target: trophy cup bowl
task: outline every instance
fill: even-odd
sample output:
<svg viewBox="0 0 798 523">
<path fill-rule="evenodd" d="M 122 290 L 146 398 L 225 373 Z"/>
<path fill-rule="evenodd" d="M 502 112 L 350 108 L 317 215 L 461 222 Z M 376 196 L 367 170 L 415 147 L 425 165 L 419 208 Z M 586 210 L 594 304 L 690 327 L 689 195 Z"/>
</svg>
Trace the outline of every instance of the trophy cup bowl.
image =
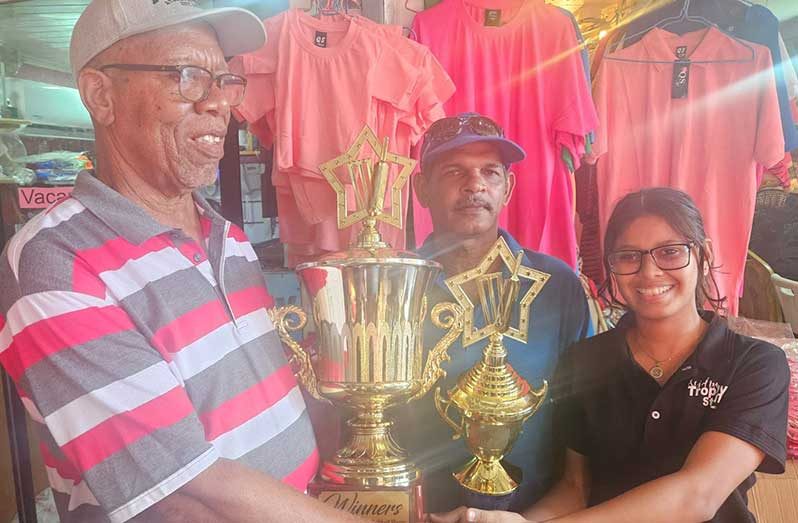
<svg viewBox="0 0 798 523">
<path fill-rule="evenodd" d="M 424 359 L 423 331 L 427 310 L 425 293 L 440 270 L 440 265 L 435 262 L 409 257 L 382 258 L 368 257 L 368 253 L 349 251 L 346 256 L 301 265 L 296 268 L 301 284 L 311 300 L 310 309 L 316 330 L 317 344 L 313 355 L 294 340 L 289 332 L 303 328 L 307 317 L 300 307 L 288 306 L 275 310 L 272 315 L 277 331 L 285 345 L 290 348 L 299 367 L 298 378 L 311 395 L 353 413 L 348 421 L 349 439 L 332 459 L 323 463 L 319 474 L 321 489 L 312 493 L 320 496 L 336 485 L 349 490 L 360 490 L 361 499 L 370 491 L 380 493 L 393 488 L 406 491 L 420 485 L 420 473 L 389 433 L 393 422 L 385 416 L 385 409 L 422 397 L 444 373 L 440 364 L 448 358 L 446 350 L 462 331 L 462 311 L 455 303 L 440 303 L 433 308 L 430 321 L 447 332 Z"/>
<path fill-rule="evenodd" d="M 453 429 L 456 439 L 461 437 L 474 457 L 452 475 L 466 490 L 469 506 L 494 509 L 506 509 L 512 493 L 517 489 L 520 478 L 513 471 L 515 467 L 503 461 L 504 456 L 509 453 L 522 430 L 523 425 L 541 406 L 549 388 L 546 382 L 537 390 L 531 389 L 527 381 L 520 377 L 510 365 L 505 365 L 503 360 L 505 353 L 493 361 L 487 356 L 459 380 L 457 386 L 449 390 L 447 399 L 443 399 L 439 387 L 435 392 L 435 405 L 442 419 Z M 455 406 L 461 420 L 457 423 L 450 414 L 449 408 Z M 500 350 L 501 345 L 495 346 L 489 351 L 497 355 L 496 349 Z"/>
</svg>

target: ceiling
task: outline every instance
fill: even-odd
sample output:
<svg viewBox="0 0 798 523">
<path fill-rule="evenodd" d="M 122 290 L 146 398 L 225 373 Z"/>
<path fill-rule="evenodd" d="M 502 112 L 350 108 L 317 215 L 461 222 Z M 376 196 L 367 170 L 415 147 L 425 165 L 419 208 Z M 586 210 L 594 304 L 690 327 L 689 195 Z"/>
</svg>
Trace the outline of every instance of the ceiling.
<svg viewBox="0 0 798 523">
<path fill-rule="evenodd" d="M 90 0 L 0 0 L 0 45 L 20 52 L 25 63 L 33 66 L 65 72 L 69 72 L 68 61 L 68 50 L 73 27 Z M 266 0 L 243 2 L 239 0 L 199 0 L 200 5 L 225 5 L 270 4 L 274 0 Z"/>
<path fill-rule="evenodd" d="M 74 24 L 90 0 L 40 0 L 16 1 L 0 0 L 0 44 L 10 48 L 19 50 L 25 62 L 43 68 L 67 71 L 69 42 Z"/>
</svg>

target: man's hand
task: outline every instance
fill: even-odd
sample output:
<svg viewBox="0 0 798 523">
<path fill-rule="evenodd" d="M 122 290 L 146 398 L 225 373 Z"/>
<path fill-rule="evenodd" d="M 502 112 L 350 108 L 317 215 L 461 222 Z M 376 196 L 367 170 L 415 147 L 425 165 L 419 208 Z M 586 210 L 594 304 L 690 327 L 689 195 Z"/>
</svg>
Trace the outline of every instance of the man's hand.
<svg viewBox="0 0 798 523">
<path fill-rule="evenodd" d="M 488 511 L 464 507 L 460 507 L 450 512 L 437 514 L 428 514 L 427 519 L 428 523 L 528 523 L 528 520 L 516 513 L 501 511 Z"/>
</svg>

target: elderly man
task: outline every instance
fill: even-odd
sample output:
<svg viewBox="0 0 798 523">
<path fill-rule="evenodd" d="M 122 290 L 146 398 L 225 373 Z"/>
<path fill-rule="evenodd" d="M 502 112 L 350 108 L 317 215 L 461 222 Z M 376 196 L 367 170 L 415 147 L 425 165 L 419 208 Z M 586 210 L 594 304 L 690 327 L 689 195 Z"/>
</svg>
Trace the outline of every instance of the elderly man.
<svg viewBox="0 0 798 523">
<path fill-rule="evenodd" d="M 11 240 L 0 261 L 0 362 L 12 377 L 33 419 L 42 427 L 43 453 L 62 522 L 126 521 L 133 518 L 156 521 L 352 521 L 356 519 L 301 494 L 317 469 L 318 451 L 303 400 L 266 311 L 272 304 L 254 253 L 242 231 L 219 216 L 192 191 L 214 182 L 232 107 L 242 100 L 246 80 L 229 72 L 224 57 L 256 49 L 266 41 L 259 19 L 239 8 L 204 11 L 183 0 L 93 0 L 75 25 L 70 58 L 80 94 L 96 130 L 97 172 L 80 174 L 72 196 L 33 219 Z"/>
<path fill-rule="evenodd" d="M 420 253 L 441 263 L 445 272 L 428 298 L 431 306 L 437 302 L 455 300 L 442 280 L 476 267 L 501 235 L 514 253 L 522 248 L 510 234 L 498 228 L 498 217 L 513 193 L 514 175 L 508 167 L 526 156 L 518 145 L 504 137 L 502 129 L 490 119 L 477 114 L 469 113 L 437 121 L 427 132 L 422 149 L 422 169 L 413 182 L 419 201 L 430 211 L 434 232 L 421 248 Z M 524 343 L 505 338 L 510 363 L 518 373 L 536 387 L 553 374 L 558 358 L 565 348 L 588 334 L 590 327 L 586 299 L 578 278 L 566 264 L 547 255 L 524 249 L 523 265 L 552 275 L 532 305 L 528 341 Z M 447 511 L 465 502 L 451 473 L 470 458 L 462 440 L 453 441 L 451 431 L 438 415 L 429 396 L 403 411 L 399 425 L 401 441 L 424 471 L 425 506 L 428 512 Z M 547 491 L 558 477 L 557 468 L 564 450 L 553 438 L 551 407 L 543 406 L 526 424 L 508 459 L 523 469 L 523 480 L 513 500 L 513 508 L 520 509 L 532 504 Z M 480 360 L 485 341 L 466 350 L 453 345 L 448 352 L 452 359 L 445 367 L 448 376 L 440 385 L 444 391 L 454 386 L 459 376 Z M 475 323 L 479 324 L 482 312 L 477 306 Z M 440 338 L 441 332 L 430 333 L 430 340 Z"/>
</svg>

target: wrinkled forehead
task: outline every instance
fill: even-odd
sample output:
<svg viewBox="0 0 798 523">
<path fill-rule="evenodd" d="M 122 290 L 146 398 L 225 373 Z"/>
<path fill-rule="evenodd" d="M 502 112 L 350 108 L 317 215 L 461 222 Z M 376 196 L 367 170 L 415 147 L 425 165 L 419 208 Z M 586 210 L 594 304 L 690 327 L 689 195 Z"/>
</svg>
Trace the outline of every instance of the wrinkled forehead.
<svg viewBox="0 0 798 523">
<path fill-rule="evenodd" d="M 130 63 L 170 64 L 189 63 L 196 65 L 210 66 L 217 68 L 224 63 L 224 56 L 219 45 L 216 33 L 208 23 L 197 21 L 164 28 L 132 36 L 121 40 L 99 55 L 103 63 L 117 62 Z"/>
</svg>

